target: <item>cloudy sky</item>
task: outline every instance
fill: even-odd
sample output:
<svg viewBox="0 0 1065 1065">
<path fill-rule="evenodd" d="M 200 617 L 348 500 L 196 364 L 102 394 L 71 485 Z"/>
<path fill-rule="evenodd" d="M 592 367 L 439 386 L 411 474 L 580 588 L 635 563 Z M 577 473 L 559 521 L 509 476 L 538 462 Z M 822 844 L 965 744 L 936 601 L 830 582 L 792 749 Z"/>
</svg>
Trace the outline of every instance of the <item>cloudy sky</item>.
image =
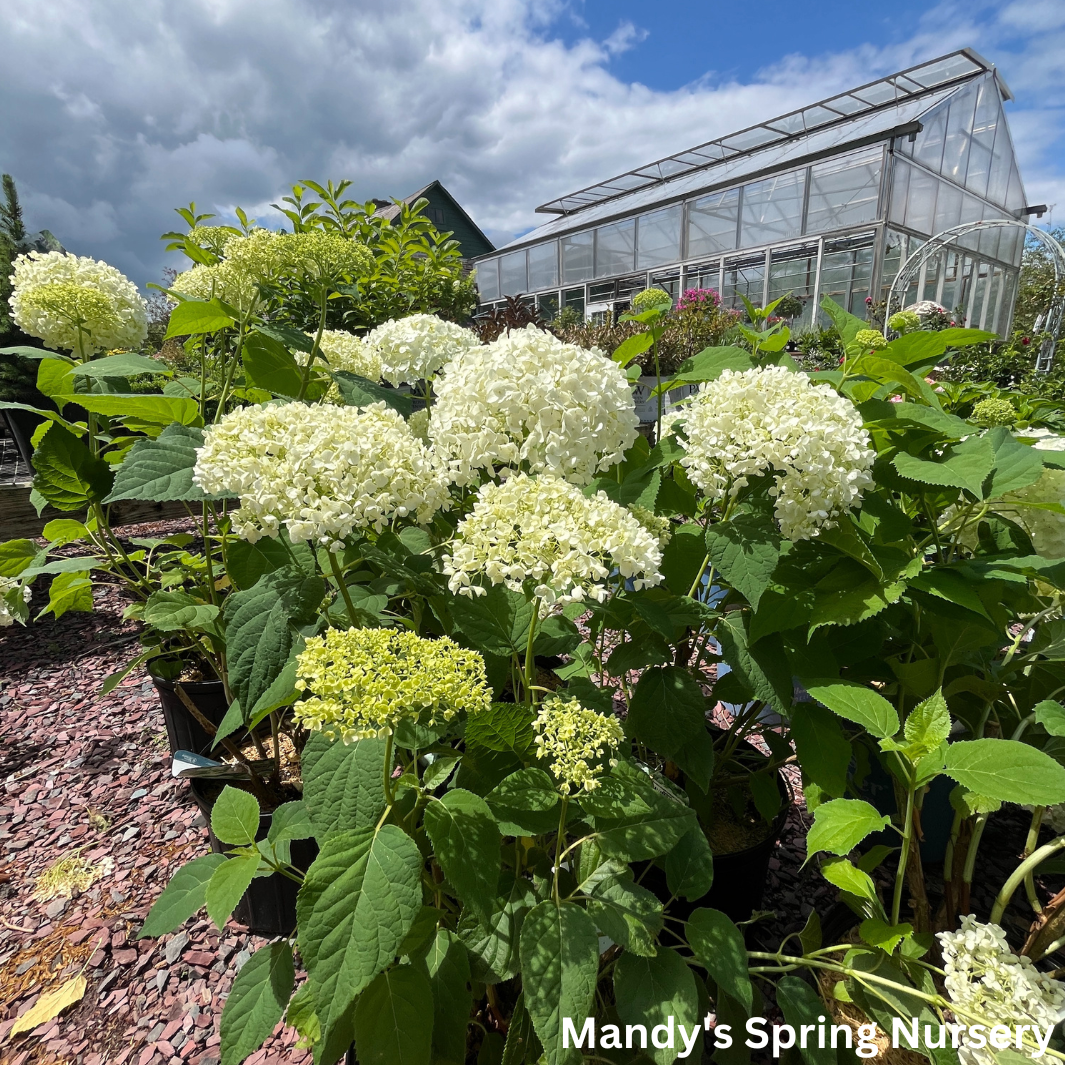
<svg viewBox="0 0 1065 1065">
<path fill-rule="evenodd" d="M 172 207 L 190 203 L 225 216 L 237 204 L 268 226 L 280 221 L 269 205 L 299 178 L 351 178 L 357 197 L 404 195 L 439 177 L 498 244 L 536 225 L 535 205 L 621 171 L 959 47 L 971 46 L 997 64 L 1018 99 L 1007 108 L 1030 203 L 1059 204 L 1055 221 L 1065 222 L 1065 2 L 1061 0 L 947 0 L 938 4 L 899 0 L 859 5 L 850 0 L 772 0 L 654 5 L 642 0 L 153 0 L 8 0 L 1 5 L 0 168 L 16 176 L 30 228 L 50 228 L 71 251 L 109 260 L 140 285 L 159 278 L 168 259 L 157 236 L 177 223 Z"/>
</svg>

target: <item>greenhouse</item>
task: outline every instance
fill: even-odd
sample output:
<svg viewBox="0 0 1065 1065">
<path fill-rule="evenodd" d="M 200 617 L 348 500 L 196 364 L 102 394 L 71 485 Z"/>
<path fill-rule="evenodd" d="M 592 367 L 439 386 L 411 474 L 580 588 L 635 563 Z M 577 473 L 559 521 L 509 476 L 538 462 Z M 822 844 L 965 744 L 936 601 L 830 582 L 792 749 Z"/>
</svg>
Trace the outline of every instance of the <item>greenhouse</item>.
<svg viewBox="0 0 1065 1065">
<path fill-rule="evenodd" d="M 689 288 L 716 288 L 726 306 L 740 306 L 742 296 L 761 306 L 791 292 L 805 304 L 793 327 L 812 326 L 814 310 L 827 295 L 852 312 L 863 311 L 867 299 L 883 299 L 902 262 L 932 235 L 964 222 L 1026 218 L 1026 200 L 1002 103 L 1013 97 L 993 65 L 970 49 L 964 49 L 617 176 L 539 206 L 537 212 L 557 216 L 476 264 L 482 306 L 513 294 L 532 297 L 545 318 L 567 305 L 590 319 L 607 318 L 628 307 L 632 295 L 651 285 L 675 296 Z M 965 237 L 958 248 L 934 257 L 915 279 L 908 302 L 928 299 L 962 315 L 968 325 L 1005 334 L 1009 329 L 1023 244 L 1021 229 L 995 228 Z"/>
</svg>

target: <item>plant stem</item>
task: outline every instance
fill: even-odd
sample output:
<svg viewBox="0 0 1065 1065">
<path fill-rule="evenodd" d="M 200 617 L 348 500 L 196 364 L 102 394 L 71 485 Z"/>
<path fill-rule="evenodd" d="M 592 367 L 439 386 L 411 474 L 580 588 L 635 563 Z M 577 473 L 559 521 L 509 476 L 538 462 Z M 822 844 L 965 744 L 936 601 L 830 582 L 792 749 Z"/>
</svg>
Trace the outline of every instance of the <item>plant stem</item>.
<svg viewBox="0 0 1065 1065">
<path fill-rule="evenodd" d="M 965 884 L 971 884 L 975 868 L 975 863 L 980 841 L 987 822 L 988 815 L 984 813 L 978 815 L 974 825 L 972 835 L 966 857 L 966 861 L 963 873 L 963 880 Z"/>
<path fill-rule="evenodd" d="M 1031 823 L 1025 847 L 1022 853 L 1022 861 L 1028 858 L 1034 851 L 1038 842 L 1039 832 L 1045 810 L 1045 806 L 1034 806 Z M 1042 912 L 1042 907 L 1035 888 L 1034 879 L 1034 870 L 1029 870 L 1025 876 L 1024 880 L 1027 897 L 1034 912 L 1038 914 Z"/>
<path fill-rule="evenodd" d="M 349 618 L 353 627 L 358 628 L 359 624 L 355 608 L 343 577 L 343 573 L 339 565 L 336 552 L 330 550 L 326 552 L 329 556 L 330 566 L 337 583 L 340 593 L 344 601 Z"/>
<path fill-rule="evenodd" d="M 539 620 L 539 612 L 541 600 L 538 596 L 534 602 L 534 608 L 529 630 L 524 667 L 524 690 L 525 701 L 530 708 L 535 708 L 536 698 L 534 687 L 535 669 L 534 642 Z"/>
<path fill-rule="evenodd" d="M 393 748 L 394 736 L 390 731 L 386 741 L 386 748 L 383 763 L 383 786 L 388 808 L 390 808 L 394 801 L 394 795 L 391 786 L 391 781 L 393 766 Z"/>
<path fill-rule="evenodd" d="M 892 925 L 898 925 L 899 921 L 903 891 L 913 838 L 913 827 L 914 801 L 916 789 L 912 769 L 908 768 L 907 777 L 907 796 L 905 818 L 901 851 L 894 889 L 892 908 Z"/>
<path fill-rule="evenodd" d="M 328 287 L 323 281 L 320 298 L 320 317 L 317 332 L 312 347 L 307 359 L 307 363 L 302 376 L 300 389 L 296 398 L 299 402 L 304 399 L 309 382 L 314 360 L 320 349 L 321 338 L 323 334 L 326 320 L 328 292 Z"/>
<path fill-rule="evenodd" d="M 567 809 L 569 800 L 568 796 L 563 796 L 562 800 L 559 824 L 556 840 L 553 887 L 553 898 L 558 906 L 560 902 L 558 885 L 561 863 L 563 855 L 563 846 L 565 839 Z"/>
<path fill-rule="evenodd" d="M 990 917 L 990 923 L 1001 924 L 1001 919 L 1015 891 L 1030 871 L 1034 871 L 1041 863 L 1065 847 L 1065 836 L 1061 836 L 1051 842 L 1037 849 L 1018 866 L 1007 880 L 996 898 Z"/>
</svg>

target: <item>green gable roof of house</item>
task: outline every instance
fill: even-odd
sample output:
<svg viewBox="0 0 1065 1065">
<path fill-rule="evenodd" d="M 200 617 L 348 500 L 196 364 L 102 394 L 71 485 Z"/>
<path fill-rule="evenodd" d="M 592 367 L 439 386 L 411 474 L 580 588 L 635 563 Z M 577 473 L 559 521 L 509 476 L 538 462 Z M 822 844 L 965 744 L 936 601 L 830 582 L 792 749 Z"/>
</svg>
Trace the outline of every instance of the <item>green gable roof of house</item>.
<svg viewBox="0 0 1065 1065">
<path fill-rule="evenodd" d="M 471 259 L 494 250 L 494 246 L 456 200 L 437 179 L 403 199 L 402 202 L 408 205 L 423 197 L 429 202 L 424 214 L 439 230 L 452 233 L 454 239 L 458 241 L 463 258 Z M 398 208 L 390 201 L 378 200 L 379 206 L 377 214 L 393 219 L 398 213 Z"/>
</svg>

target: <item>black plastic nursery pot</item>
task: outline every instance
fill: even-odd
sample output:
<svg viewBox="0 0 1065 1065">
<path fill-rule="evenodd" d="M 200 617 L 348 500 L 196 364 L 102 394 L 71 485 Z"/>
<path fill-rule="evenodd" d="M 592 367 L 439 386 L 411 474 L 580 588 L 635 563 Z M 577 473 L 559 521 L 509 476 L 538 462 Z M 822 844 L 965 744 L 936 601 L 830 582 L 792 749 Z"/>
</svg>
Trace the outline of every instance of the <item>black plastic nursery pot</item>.
<svg viewBox="0 0 1065 1065">
<path fill-rule="evenodd" d="M 175 682 L 152 676 L 159 695 L 171 753 L 182 750 L 205 755 L 211 752 L 213 739 L 191 713 L 182 701 L 176 689 L 178 682 L 183 691 L 201 714 L 216 727 L 220 725 L 228 709 L 223 683 L 219 680 Z"/>
<path fill-rule="evenodd" d="M 235 909 L 234 918 L 252 933 L 266 937 L 288 936 L 296 928 L 296 901 L 299 884 L 276 872 L 269 876 L 254 879 Z M 189 780 L 192 797 L 207 821 L 211 848 L 214 853 L 223 853 L 228 849 L 210 829 L 211 810 L 224 785 L 193 778 Z M 319 853 L 317 843 L 312 840 L 295 840 L 290 843 L 292 865 L 301 871 L 306 871 Z M 272 812 L 262 812 L 255 840 L 266 839 L 272 823 Z"/>
<path fill-rule="evenodd" d="M 771 823 L 769 835 L 747 848 L 731 853 L 714 853 L 714 883 L 706 896 L 693 900 L 678 898 L 669 903 L 667 911 L 671 917 L 687 920 L 695 909 L 708 907 L 722 911 L 735 922 L 748 920 L 754 911 L 762 906 L 772 853 L 781 836 L 792 802 L 790 786 L 782 774 L 777 773 L 777 781 L 782 800 L 780 809 Z M 643 876 L 641 883 L 663 900 L 671 898 L 664 869 L 653 863 Z"/>
</svg>

